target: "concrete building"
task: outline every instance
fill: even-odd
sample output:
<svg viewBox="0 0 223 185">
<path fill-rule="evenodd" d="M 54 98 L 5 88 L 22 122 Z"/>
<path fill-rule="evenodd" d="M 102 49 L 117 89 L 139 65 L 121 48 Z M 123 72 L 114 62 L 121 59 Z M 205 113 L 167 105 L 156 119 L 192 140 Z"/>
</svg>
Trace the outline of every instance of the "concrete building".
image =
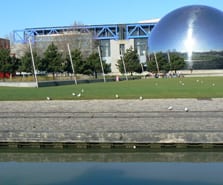
<svg viewBox="0 0 223 185">
<path fill-rule="evenodd" d="M 56 27 L 34 28 L 27 28 L 23 30 L 15 30 L 13 33 L 13 43 L 12 52 L 16 53 L 18 57 L 22 56 L 23 51 L 27 47 L 23 47 L 28 44 L 28 39 L 31 39 L 34 47 L 40 54 L 45 50 L 50 43 L 54 42 L 58 46 L 59 50 L 65 53 L 67 52 L 66 44 L 69 43 L 71 49 L 79 48 L 85 56 L 94 51 L 98 51 L 98 45 L 100 48 L 102 57 L 106 62 L 111 64 L 111 69 L 112 73 L 119 73 L 117 66 L 116 67 L 117 62 L 120 58 L 121 53 L 124 53 L 127 49 L 131 47 L 137 49 L 140 59 L 142 63 L 146 61 L 146 56 L 148 49 L 148 41 L 151 31 L 157 23 L 158 19 L 154 20 L 150 20 L 132 24 L 123 24 L 101 25 L 86 25 L 74 26 Z"/>
<path fill-rule="evenodd" d="M 2 48 L 6 49 L 10 49 L 10 41 L 7 39 L 0 38 L 0 50 Z"/>
</svg>

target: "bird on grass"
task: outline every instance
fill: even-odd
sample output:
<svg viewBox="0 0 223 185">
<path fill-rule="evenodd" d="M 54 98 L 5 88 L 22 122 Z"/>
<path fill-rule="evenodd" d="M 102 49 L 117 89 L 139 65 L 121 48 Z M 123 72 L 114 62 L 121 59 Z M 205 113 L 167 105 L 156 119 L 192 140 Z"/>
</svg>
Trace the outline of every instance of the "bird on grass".
<svg viewBox="0 0 223 185">
<path fill-rule="evenodd" d="M 50 97 L 46 97 L 47 100 L 51 100 L 51 98 Z"/>
</svg>

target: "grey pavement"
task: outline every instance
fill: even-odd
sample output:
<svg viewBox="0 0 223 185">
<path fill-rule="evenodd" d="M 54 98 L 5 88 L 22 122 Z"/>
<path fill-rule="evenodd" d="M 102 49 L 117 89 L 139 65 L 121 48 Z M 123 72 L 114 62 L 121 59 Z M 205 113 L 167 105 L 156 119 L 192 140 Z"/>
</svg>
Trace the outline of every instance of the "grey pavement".
<svg viewBox="0 0 223 185">
<path fill-rule="evenodd" d="M 63 101 L 2 101 L 0 113 L 0 142 L 77 142 L 114 143 L 223 143 L 223 99 L 155 99 L 133 100 L 124 100 L 118 99 L 116 100 L 97 100 Z M 189 111 L 184 111 L 187 107 Z M 171 110 L 167 109 L 171 106 Z"/>
</svg>

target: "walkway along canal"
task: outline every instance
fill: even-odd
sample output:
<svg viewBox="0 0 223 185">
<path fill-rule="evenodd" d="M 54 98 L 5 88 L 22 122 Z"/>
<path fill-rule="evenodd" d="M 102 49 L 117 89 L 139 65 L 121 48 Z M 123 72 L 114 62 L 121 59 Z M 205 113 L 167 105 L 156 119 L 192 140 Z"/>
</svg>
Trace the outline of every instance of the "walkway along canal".
<svg viewBox="0 0 223 185">
<path fill-rule="evenodd" d="M 0 148 L 101 148 L 177 148 L 223 148 L 223 99 L 156 99 L 134 100 L 120 100 L 91 100 L 69 101 L 2 101 L 0 113 Z"/>
</svg>

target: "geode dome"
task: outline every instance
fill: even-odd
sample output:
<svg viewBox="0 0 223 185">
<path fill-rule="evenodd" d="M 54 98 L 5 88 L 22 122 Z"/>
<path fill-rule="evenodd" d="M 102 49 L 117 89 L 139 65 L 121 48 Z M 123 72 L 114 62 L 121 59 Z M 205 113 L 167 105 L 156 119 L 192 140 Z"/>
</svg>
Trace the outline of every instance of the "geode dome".
<svg viewBox="0 0 223 185">
<path fill-rule="evenodd" d="M 176 52 L 182 55 L 187 63 L 189 68 L 200 69 L 223 69 L 223 12 L 217 9 L 211 7 L 200 5 L 193 5 L 187 6 L 174 10 L 162 18 L 152 31 L 149 41 L 149 52 Z"/>
</svg>

